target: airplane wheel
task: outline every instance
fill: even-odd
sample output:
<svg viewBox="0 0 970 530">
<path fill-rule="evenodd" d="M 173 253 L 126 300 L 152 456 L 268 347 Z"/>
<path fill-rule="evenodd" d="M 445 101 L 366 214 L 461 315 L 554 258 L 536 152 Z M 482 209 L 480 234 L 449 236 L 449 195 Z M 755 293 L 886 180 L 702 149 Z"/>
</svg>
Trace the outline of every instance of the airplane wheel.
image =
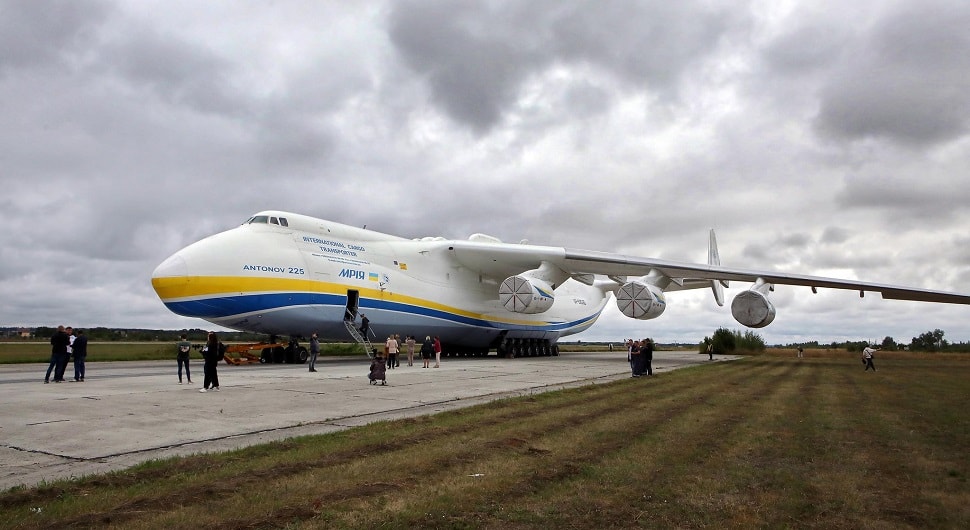
<svg viewBox="0 0 970 530">
<path fill-rule="evenodd" d="M 554 344 L 552 347 L 552 355 L 555 356 L 559 356 L 559 349 L 557 344 Z"/>
</svg>

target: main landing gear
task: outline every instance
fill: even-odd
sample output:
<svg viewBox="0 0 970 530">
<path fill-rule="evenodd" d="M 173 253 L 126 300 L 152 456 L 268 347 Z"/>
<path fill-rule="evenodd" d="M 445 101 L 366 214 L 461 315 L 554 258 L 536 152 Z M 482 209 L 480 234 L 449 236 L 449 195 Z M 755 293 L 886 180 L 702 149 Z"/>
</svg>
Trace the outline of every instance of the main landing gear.
<svg viewBox="0 0 970 530">
<path fill-rule="evenodd" d="M 275 363 L 302 364 L 306 363 L 309 358 L 309 353 L 307 348 L 300 345 L 298 341 L 293 337 L 286 346 L 278 342 L 277 337 L 273 336 L 270 342 L 276 343 L 262 349 L 259 361 L 261 363 Z"/>
<path fill-rule="evenodd" d="M 507 358 L 524 357 L 549 356 L 558 356 L 559 352 L 558 345 L 547 339 L 522 339 L 515 338 L 511 339 L 506 339 L 498 349 L 498 356 Z"/>
</svg>

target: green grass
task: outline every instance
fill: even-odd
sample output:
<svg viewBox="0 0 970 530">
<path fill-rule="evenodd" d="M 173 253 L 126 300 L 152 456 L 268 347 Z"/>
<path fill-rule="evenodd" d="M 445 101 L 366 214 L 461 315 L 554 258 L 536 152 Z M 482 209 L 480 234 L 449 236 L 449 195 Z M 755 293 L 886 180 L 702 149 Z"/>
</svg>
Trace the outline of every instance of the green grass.
<svg viewBox="0 0 970 530">
<path fill-rule="evenodd" d="M 249 528 L 544 528 L 673 527 L 970 528 L 970 416 L 963 409 L 970 395 L 970 359 L 919 357 L 877 359 L 878 373 L 865 373 L 854 356 L 796 359 L 766 355 L 669 372 L 656 376 L 502 401 L 426 417 L 374 424 L 329 435 L 299 438 L 232 452 L 150 462 L 122 472 L 11 490 L 0 496 L 0 527 Z"/>
</svg>

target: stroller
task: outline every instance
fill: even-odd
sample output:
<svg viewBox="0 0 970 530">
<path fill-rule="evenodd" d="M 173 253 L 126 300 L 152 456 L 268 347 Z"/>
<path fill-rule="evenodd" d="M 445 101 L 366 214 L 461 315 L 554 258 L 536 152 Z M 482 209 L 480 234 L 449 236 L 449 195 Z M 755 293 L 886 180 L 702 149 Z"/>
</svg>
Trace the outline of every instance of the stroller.
<svg viewBox="0 0 970 530">
<path fill-rule="evenodd" d="M 379 380 L 382 385 L 386 385 L 386 360 L 374 349 L 374 356 L 370 366 L 368 377 L 372 385 L 376 385 Z"/>
</svg>

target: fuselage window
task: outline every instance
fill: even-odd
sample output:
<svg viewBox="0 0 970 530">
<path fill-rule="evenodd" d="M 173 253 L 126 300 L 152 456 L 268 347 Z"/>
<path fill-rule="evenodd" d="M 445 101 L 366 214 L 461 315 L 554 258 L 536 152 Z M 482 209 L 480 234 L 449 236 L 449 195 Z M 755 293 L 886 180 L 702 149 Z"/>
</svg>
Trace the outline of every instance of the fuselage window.
<svg viewBox="0 0 970 530">
<path fill-rule="evenodd" d="M 279 220 L 280 225 L 286 227 L 288 227 L 288 223 L 286 218 L 280 217 Z"/>
</svg>

